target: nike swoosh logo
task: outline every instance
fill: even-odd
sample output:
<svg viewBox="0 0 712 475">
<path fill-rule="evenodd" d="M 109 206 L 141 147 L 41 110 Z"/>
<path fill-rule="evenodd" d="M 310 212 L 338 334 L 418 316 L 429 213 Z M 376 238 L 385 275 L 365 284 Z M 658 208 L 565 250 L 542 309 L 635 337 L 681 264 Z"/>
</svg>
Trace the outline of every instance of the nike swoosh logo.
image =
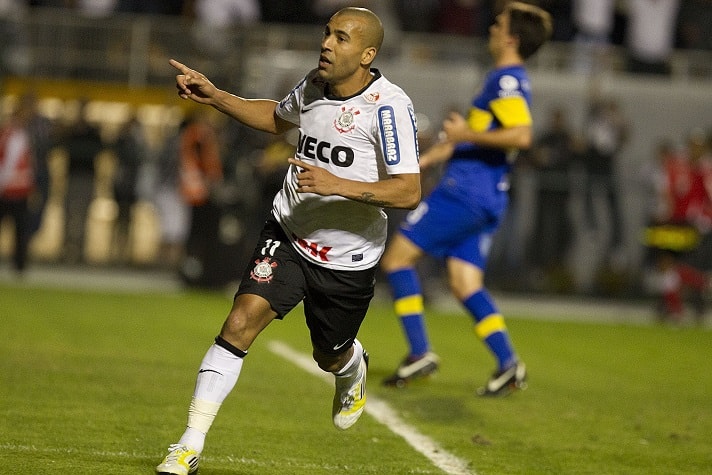
<svg viewBox="0 0 712 475">
<path fill-rule="evenodd" d="M 348 340 L 340 344 L 334 346 L 333 349 L 334 350 L 338 350 L 344 346 L 350 341 Z"/>
<path fill-rule="evenodd" d="M 222 376 L 222 373 L 219 373 L 218 371 L 210 369 L 200 369 L 198 373 L 200 374 L 202 373 L 213 372 Z"/>
<path fill-rule="evenodd" d="M 310 111 L 314 109 L 312 108 L 307 108 L 309 109 L 303 108 L 301 111 L 301 113 L 305 113 Z"/>
</svg>

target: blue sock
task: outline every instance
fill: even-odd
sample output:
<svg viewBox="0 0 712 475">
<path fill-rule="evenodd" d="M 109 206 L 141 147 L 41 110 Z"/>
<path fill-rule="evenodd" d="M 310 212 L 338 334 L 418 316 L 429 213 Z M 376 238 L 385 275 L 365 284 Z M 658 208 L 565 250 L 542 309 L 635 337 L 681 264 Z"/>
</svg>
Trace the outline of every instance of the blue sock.
<svg viewBox="0 0 712 475">
<path fill-rule="evenodd" d="M 477 335 L 486 345 L 493 354 L 497 360 L 499 370 L 503 370 L 514 364 L 517 360 L 515 355 L 503 317 L 499 312 L 494 302 L 488 292 L 484 288 L 464 300 L 463 304 L 475 320 L 475 331 Z"/>
<path fill-rule="evenodd" d="M 430 347 L 424 320 L 424 307 L 422 293 L 419 280 L 414 268 L 406 268 L 387 274 L 387 278 L 390 285 L 394 302 L 395 313 L 399 318 L 410 347 L 410 356 L 416 356 L 427 352 Z"/>
</svg>

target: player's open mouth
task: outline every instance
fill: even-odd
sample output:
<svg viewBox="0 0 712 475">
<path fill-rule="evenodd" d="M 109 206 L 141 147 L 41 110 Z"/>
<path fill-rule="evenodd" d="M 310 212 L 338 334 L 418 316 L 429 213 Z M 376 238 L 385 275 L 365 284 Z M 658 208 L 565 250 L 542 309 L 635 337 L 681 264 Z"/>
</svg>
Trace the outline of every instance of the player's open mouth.
<svg viewBox="0 0 712 475">
<path fill-rule="evenodd" d="M 319 61 L 319 67 L 322 68 L 323 68 L 331 64 L 331 62 L 324 56 L 320 56 Z"/>
</svg>

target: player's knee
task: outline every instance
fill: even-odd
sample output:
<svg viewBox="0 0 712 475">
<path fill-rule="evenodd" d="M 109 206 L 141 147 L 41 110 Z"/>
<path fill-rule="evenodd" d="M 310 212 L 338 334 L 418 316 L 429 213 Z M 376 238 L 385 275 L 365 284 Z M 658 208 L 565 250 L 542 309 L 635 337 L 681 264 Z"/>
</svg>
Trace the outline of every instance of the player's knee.
<svg viewBox="0 0 712 475">
<path fill-rule="evenodd" d="M 385 273 L 390 273 L 409 266 L 409 263 L 400 256 L 399 256 L 397 252 L 387 251 L 383 256 L 380 262 L 380 266 L 381 270 Z"/>
<path fill-rule="evenodd" d="M 330 355 L 323 353 L 316 349 L 313 349 L 313 358 L 316 362 L 319 368 L 326 372 L 335 372 L 339 370 L 343 366 L 342 359 L 341 355 Z"/>
</svg>

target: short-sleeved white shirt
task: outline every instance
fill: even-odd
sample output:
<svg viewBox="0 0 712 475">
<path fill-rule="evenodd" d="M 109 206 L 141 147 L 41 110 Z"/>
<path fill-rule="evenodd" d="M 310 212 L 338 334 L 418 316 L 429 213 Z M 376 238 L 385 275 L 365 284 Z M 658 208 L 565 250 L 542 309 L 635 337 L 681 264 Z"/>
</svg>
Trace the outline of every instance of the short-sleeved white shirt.
<svg viewBox="0 0 712 475">
<path fill-rule="evenodd" d="M 325 168 L 334 175 L 348 179 L 366 182 L 375 182 L 394 174 L 419 173 L 416 119 L 411 101 L 404 91 L 383 77 L 378 70 L 372 69 L 374 77 L 367 87 L 354 96 L 343 98 L 334 98 L 326 96 L 327 86 L 314 69 L 278 104 L 276 115 L 299 126 L 299 138 L 296 155 L 297 159 Z M 376 265 L 384 250 L 387 234 L 387 217 L 381 208 L 342 197 L 297 192 L 296 166 L 289 166 L 282 189 L 273 200 L 273 213 L 291 240 L 293 246 L 306 258 L 317 264 L 331 269 L 350 270 L 366 269 Z"/>
</svg>

